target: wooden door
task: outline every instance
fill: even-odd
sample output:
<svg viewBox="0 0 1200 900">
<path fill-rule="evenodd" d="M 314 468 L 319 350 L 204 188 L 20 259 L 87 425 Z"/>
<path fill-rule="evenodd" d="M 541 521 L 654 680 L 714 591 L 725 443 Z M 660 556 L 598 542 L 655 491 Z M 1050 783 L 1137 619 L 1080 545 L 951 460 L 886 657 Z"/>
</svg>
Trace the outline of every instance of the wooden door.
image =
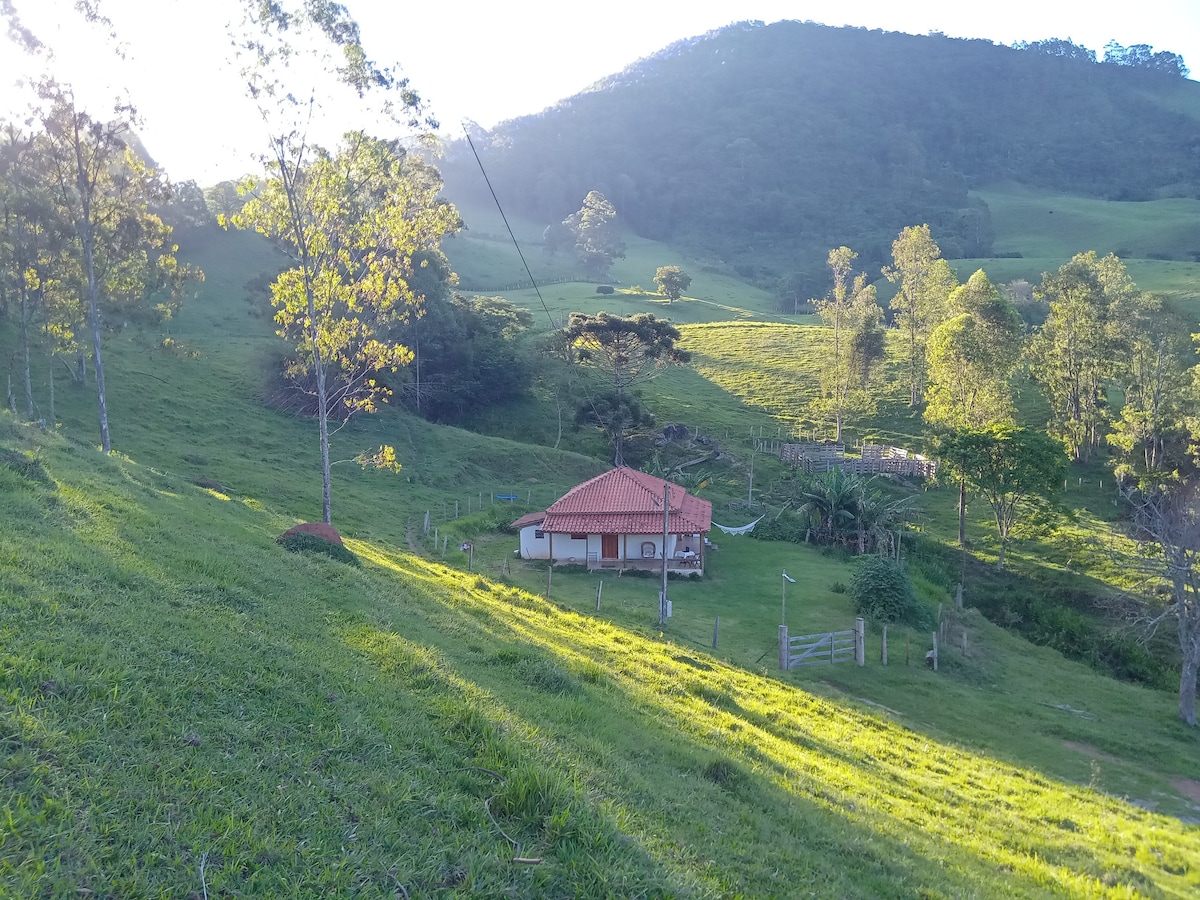
<svg viewBox="0 0 1200 900">
<path fill-rule="evenodd" d="M 601 534 L 602 550 L 601 554 L 603 559 L 617 559 L 619 551 L 618 539 L 618 535 L 612 534 Z"/>
</svg>

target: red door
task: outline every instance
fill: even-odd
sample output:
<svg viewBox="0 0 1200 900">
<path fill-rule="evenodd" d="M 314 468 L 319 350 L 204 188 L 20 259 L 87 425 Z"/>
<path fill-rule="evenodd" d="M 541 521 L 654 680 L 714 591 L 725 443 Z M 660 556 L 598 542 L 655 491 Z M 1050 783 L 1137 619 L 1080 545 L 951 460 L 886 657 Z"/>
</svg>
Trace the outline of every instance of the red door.
<svg viewBox="0 0 1200 900">
<path fill-rule="evenodd" d="M 617 559 L 619 551 L 618 535 L 612 534 L 601 534 L 602 544 L 602 559 Z"/>
</svg>

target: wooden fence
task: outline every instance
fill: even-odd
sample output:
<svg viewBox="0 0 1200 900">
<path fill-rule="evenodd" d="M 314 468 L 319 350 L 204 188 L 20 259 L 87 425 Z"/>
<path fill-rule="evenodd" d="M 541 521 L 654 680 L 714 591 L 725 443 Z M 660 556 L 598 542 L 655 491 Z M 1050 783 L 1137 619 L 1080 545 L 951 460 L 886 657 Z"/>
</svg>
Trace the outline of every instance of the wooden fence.
<svg viewBox="0 0 1200 900">
<path fill-rule="evenodd" d="M 859 666 L 865 665 L 865 624 L 863 618 L 856 618 L 854 630 L 790 636 L 786 625 L 779 626 L 779 652 L 780 668 L 785 671 L 804 666 L 853 661 Z"/>
<path fill-rule="evenodd" d="M 779 446 L 780 460 L 801 466 L 807 474 L 824 474 L 834 468 L 840 468 L 847 473 L 918 477 L 934 477 L 937 471 L 937 461 L 908 451 L 903 448 L 883 445 L 863 444 L 860 457 L 846 456 L 844 443 L 786 443 Z"/>
</svg>

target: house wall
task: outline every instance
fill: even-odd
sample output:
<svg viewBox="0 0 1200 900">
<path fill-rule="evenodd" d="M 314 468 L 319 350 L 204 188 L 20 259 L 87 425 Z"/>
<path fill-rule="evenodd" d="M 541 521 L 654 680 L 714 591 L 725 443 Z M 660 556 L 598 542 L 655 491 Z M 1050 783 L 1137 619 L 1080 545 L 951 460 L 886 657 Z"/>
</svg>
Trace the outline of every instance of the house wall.
<svg viewBox="0 0 1200 900">
<path fill-rule="evenodd" d="M 569 534 L 555 533 L 553 537 L 553 550 L 555 561 L 566 562 L 574 561 L 580 564 L 586 564 L 589 551 L 595 552 L 599 556 L 601 548 L 601 539 L 599 535 L 589 535 L 583 540 L 572 540 Z M 551 540 L 550 532 L 543 532 L 543 536 L 539 538 L 535 536 L 540 529 L 536 524 L 520 529 L 520 556 L 525 559 L 549 559 Z"/>
<path fill-rule="evenodd" d="M 540 525 L 529 525 L 520 530 L 519 546 L 521 557 L 525 559 L 547 559 L 549 552 L 549 536 L 544 533 L 542 538 L 535 538 L 535 534 L 540 530 Z"/>
<path fill-rule="evenodd" d="M 555 561 L 562 562 L 574 561 L 581 564 L 586 564 L 589 552 L 595 554 L 598 560 L 601 556 L 601 538 L 599 534 L 588 535 L 585 540 L 572 540 L 569 534 L 555 533 L 553 537 L 553 549 Z M 538 526 L 530 525 L 520 530 L 520 556 L 525 559 L 549 559 L 551 541 L 549 533 L 543 533 L 543 537 L 537 539 Z M 662 558 L 663 535 L 658 533 L 642 535 L 622 535 L 619 540 L 618 556 L 634 561 L 641 559 L 641 549 L 643 542 L 651 542 L 654 547 L 655 558 Z M 687 547 L 699 554 L 703 536 L 670 534 L 667 540 L 667 556 L 672 557 Z"/>
<path fill-rule="evenodd" d="M 553 552 L 556 562 L 586 564 L 590 540 L 590 536 L 580 540 L 572 540 L 570 534 L 560 533 L 555 533 L 553 539 Z M 599 552 L 599 537 L 596 536 L 596 551 Z"/>
</svg>

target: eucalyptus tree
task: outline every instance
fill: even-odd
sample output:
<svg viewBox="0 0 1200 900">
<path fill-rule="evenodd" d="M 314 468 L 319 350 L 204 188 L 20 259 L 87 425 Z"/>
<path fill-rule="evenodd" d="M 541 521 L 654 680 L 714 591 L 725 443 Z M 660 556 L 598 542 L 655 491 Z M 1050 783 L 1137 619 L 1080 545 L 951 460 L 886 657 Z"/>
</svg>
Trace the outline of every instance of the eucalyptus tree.
<svg viewBox="0 0 1200 900">
<path fill-rule="evenodd" d="M 252 197 L 240 212 L 222 220 L 266 234 L 288 253 L 293 263 L 270 287 L 280 335 L 294 342 L 298 355 L 286 374 L 312 392 L 318 426 L 322 477 L 322 517 L 331 523 L 330 414 L 346 422 L 353 413 L 374 411 L 390 392 L 375 375 L 408 362 L 410 350 L 387 336 L 417 298 L 410 284 L 414 256 L 436 247 L 441 237 L 458 229 L 460 221 L 454 207 L 437 199 L 442 184 L 436 171 L 406 152 L 399 141 L 374 138 L 361 131 L 349 131 L 337 153 L 329 153 L 310 137 L 310 126 L 323 118 L 324 104 L 349 103 L 365 117 L 411 128 L 437 125 L 425 115 L 421 99 L 395 71 L 367 57 L 358 25 L 343 5 L 327 0 L 306 0 L 301 4 L 247 2 L 242 30 L 235 38 L 249 97 L 256 103 L 267 130 L 269 149 L 263 159 L 269 174 L 264 182 L 243 184 L 243 193 Z M 317 85 L 298 86 L 295 61 L 309 57 L 318 64 Z M 379 456 L 394 460 L 394 450 L 384 447 Z"/>
<path fill-rule="evenodd" d="M 580 258 L 588 272 L 597 277 L 605 277 L 614 259 L 625 257 L 625 245 L 620 239 L 616 223 L 617 214 L 614 206 L 601 192 L 593 190 L 586 195 L 581 208 L 563 220 L 563 224 L 574 237 Z"/>
<path fill-rule="evenodd" d="M 1024 326 L 1019 314 L 1011 302 L 995 288 L 982 270 L 977 270 L 966 283 L 953 291 L 947 301 L 952 316 L 934 329 L 928 340 L 925 422 L 943 433 L 959 430 L 982 429 L 993 425 L 1012 423 L 1015 412 L 1012 394 L 1011 379 L 1020 361 L 1023 345 Z M 967 482 L 964 472 L 959 468 L 958 537 L 960 546 L 965 546 Z"/>
<path fill-rule="evenodd" d="M 830 332 L 830 352 L 820 375 L 821 396 L 810 405 L 816 417 L 834 422 L 834 440 L 841 442 L 844 423 L 849 417 L 872 413 L 875 404 L 870 387 L 877 360 L 882 354 L 882 331 L 878 328 L 883 314 L 877 303 L 875 286 L 868 284 L 865 272 L 850 278 L 856 253 L 843 246 L 829 251 L 827 262 L 834 283 L 825 299 L 815 301 L 818 312 Z"/>
<path fill-rule="evenodd" d="M 78 107 L 72 89 L 49 80 L 38 87 L 42 105 L 38 112 L 45 139 L 48 179 L 60 219 L 68 225 L 78 255 L 97 392 L 97 405 L 102 451 L 108 453 L 111 449 L 102 343 L 105 309 L 124 315 L 136 309 L 157 286 L 192 271 L 178 266 L 168 241 L 171 231 L 150 208 L 167 200 L 170 191 L 166 181 L 129 150 L 128 145 L 130 107 L 118 106 L 113 119 L 101 120 Z"/>
<path fill-rule="evenodd" d="M 46 266 L 56 243 L 55 217 L 47 177 L 45 143 L 36 133 L 24 130 L 9 121 L 0 133 L 0 309 L 14 305 L 17 316 L 21 378 L 27 416 L 32 419 L 36 410 L 31 379 L 31 337 L 41 310 L 42 280 L 46 275 Z"/>
<path fill-rule="evenodd" d="M 1040 385 L 1051 409 L 1050 432 L 1065 442 L 1074 460 L 1087 459 L 1102 439 L 1107 417 L 1107 388 L 1110 381 L 1121 375 L 1128 360 L 1130 343 L 1138 332 L 1134 326 L 1152 300 L 1135 288 L 1120 260 L 1112 254 L 1100 259 L 1094 251 L 1078 254 L 1055 273 L 1045 273 L 1039 294 L 1049 302 L 1049 315 L 1030 345 L 1031 373 Z"/>
<path fill-rule="evenodd" d="M 1152 298 L 1146 305 L 1141 316 L 1130 321 L 1117 383 L 1123 398 L 1120 414 L 1107 437 L 1108 442 L 1120 451 L 1125 465 L 1142 472 L 1159 472 L 1171 468 L 1174 461 L 1184 456 L 1192 437 L 1187 425 L 1188 413 L 1194 402 L 1189 393 L 1188 368 L 1196 363 L 1196 354 L 1187 335 L 1186 322 L 1165 310 Z"/>
<path fill-rule="evenodd" d="M 883 268 L 883 274 L 892 282 L 900 285 L 889 305 L 897 325 L 906 334 L 905 353 L 910 391 L 910 406 L 916 407 L 922 398 L 925 367 L 925 342 L 930 332 L 944 317 L 947 298 L 957 284 L 957 280 L 946 262 L 941 259 L 941 250 L 933 239 L 928 224 L 905 227 L 892 244 L 893 265 Z"/>
<path fill-rule="evenodd" d="M 1010 380 L 1020 361 L 1023 347 L 1024 327 L 1018 311 L 993 285 L 982 270 L 977 270 L 965 284 L 955 289 L 947 300 L 952 315 L 932 331 L 927 346 L 928 377 L 925 392 L 926 408 L 923 416 L 929 424 L 953 429 L 982 427 L 994 423 L 1011 421 L 1014 413 Z"/>
</svg>

